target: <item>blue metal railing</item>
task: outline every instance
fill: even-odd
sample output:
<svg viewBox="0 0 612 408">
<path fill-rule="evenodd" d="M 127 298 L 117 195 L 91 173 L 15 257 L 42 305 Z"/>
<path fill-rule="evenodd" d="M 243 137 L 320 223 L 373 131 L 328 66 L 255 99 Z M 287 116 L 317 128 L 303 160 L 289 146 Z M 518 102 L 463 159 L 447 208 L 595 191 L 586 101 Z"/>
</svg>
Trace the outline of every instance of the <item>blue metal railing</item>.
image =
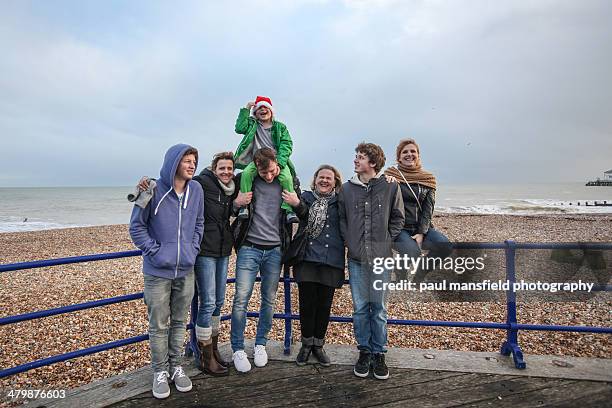
<svg viewBox="0 0 612 408">
<path fill-rule="evenodd" d="M 612 334 L 612 327 L 568 326 L 528 324 L 517 323 L 516 302 L 516 293 L 510 289 L 506 294 L 507 298 L 506 323 L 486 322 L 436 321 L 420 320 L 389 319 L 387 324 L 398 325 L 406 325 L 493 329 L 506 330 L 506 339 L 502 345 L 500 353 L 507 356 L 512 354 L 515 367 L 521 369 L 527 367 L 518 341 L 518 330 L 534 330 Z M 506 265 L 506 279 L 512 283 L 515 282 L 515 258 L 517 249 L 529 249 L 533 250 L 556 249 L 612 250 L 612 244 L 587 243 L 517 243 L 509 240 L 502 243 L 454 243 L 453 249 L 500 249 L 505 251 Z M 149 335 L 144 334 L 30 362 L 10 368 L 0 370 L 0 378 L 6 377 L 40 367 L 147 340 Z M 143 292 L 132 294 L 7 317 L 0 318 L 0 326 L 30 320 L 139 299 L 143 297 Z M 84 262 L 121 258 L 142 255 L 140 250 L 82 256 L 0 265 L 0 272 L 5 272 Z M 285 266 L 281 280 L 284 290 L 284 312 L 274 314 L 274 318 L 285 320 L 284 346 L 285 355 L 290 353 L 292 333 L 291 320 L 299 320 L 299 315 L 291 313 L 291 283 L 295 281 L 290 276 L 289 267 Z M 197 293 L 192 302 L 191 323 L 185 327 L 191 331 L 191 340 L 188 346 L 188 353 L 195 350 L 195 332 L 193 324 L 198 308 Z M 353 321 L 352 317 L 338 316 L 331 316 L 329 321 L 348 323 Z M 599 285 L 596 290 L 612 291 L 612 285 Z M 258 312 L 248 312 L 247 317 L 258 317 Z M 221 321 L 230 320 L 231 315 L 223 315 Z M 227 283 L 235 283 L 235 278 L 228 278 Z"/>
</svg>

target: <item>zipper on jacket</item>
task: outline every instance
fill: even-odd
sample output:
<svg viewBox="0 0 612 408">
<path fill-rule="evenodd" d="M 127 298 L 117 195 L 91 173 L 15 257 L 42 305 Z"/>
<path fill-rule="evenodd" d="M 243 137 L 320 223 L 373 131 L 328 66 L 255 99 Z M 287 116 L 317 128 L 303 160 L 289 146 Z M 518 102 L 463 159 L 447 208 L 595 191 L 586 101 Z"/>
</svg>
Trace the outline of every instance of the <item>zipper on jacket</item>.
<svg viewBox="0 0 612 408">
<path fill-rule="evenodd" d="M 182 213 L 182 209 L 181 211 L 183 197 L 181 197 L 178 201 L 179 206 L 178 207 L 178 240 L 177 247 L 178 245 L 177 261 L 175 269 L 175 278 L 177 278 L 180 261 L 181 239 L 181 231 Z"/>
</svg>

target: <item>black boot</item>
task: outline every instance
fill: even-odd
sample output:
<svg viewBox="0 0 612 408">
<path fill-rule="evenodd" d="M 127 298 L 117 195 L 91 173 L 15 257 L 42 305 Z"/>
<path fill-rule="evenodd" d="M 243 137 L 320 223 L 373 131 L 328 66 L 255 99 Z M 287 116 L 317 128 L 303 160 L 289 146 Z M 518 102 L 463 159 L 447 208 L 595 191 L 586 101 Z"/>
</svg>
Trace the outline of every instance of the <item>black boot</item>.
<svg viewBox="0 0 612 408">
<path fill-rule="evenodd" d="M 312 350 L 313 355 L 323 367 L 328 367 L 331 365 L 331 361 L 323 348 L 324 343 L 324 339 L 314 338 Z"/>
<path fill-rule="evenodd" d="M 312 337 L 306 338 L 302 337 L 302 345 L 300 349 L 296 358 L 296 363 L 298 366 L 302 366 L 308 363 L 308 360 L 310 356 L 314 338 Z"/>
</svg>

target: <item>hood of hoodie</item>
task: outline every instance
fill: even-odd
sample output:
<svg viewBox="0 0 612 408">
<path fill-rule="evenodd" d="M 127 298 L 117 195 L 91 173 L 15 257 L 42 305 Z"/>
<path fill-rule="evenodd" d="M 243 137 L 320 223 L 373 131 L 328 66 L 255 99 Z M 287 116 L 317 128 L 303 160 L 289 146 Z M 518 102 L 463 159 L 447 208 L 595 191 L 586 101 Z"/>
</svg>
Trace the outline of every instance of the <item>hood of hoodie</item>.
<svg viewBox="0 0 612 408">
<path fill-rule="evenodd" d="M 186 144 L 176 144 L 168 149 L 165 155 L 162 167 L 160 171 L 160 180 L 168 187 L 173 187 L 174 178 L 179 164 L 186 151 L 193 147 Z M 197 168 L 197 161 L 196 166 Z"/>
<path fill-rule="evenodd" d="M 353 184 L 364 187 L 367 187 L 367 184 L 364 184 L 359 178 L 357 173 L 355 173 L 351 179 L 349 181 Z M 381 169 L 370 181 L 368 184 L 373 181 L 378 179 L 384 174 L 384 170 Z"/>
<path fill-rule="evenodd" d="M 192 147 L 186 144 L 178 144 L 169 148 L 164 157 L 164 161 L 160 173 L 160 178 L 158 181 L 160 188 L 165 192 L 155 208 L 154 215 L 157 215 L 160 207 L 166 198 L 173 190 L 174 178 L 179 164 L 186 151 Z M 188 181 L 185 192 L 185 197 L 183 201 L 183 208 L 187 208 L 190 192 L 190 184 Z M 196 168 L 197 166 L 197 160 L 196 162 Z"/>
</svg>

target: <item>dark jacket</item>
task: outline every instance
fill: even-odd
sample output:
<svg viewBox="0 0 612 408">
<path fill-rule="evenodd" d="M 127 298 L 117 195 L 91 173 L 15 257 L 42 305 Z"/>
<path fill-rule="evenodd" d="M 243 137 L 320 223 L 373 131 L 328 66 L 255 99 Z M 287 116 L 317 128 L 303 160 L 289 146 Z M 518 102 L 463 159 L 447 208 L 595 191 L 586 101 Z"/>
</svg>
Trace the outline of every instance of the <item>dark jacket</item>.
<svg viewBox="0 0 612 408">
<path fill-rule="evenodd" d="M 433 225 L 432 218 L 435 201 L 435 190 L 417 183 L 411 183 L 412 192 L 406 183 L 400 183 L 401 192 L 404 204 L 405 217 L 404 228 L 412 235 L 419 233 L 425 235 Z M 416 198 L 420 204 L 420 209 Z"/>
<path fill-rule="evenodd" d="M 339 195 L 339 210 L 341 231 L 350 259 L 361 262 L 373 263 L 374 258 L 392 256 L 392 247 L 393 241 L 401 231 L 404 224 L 404 206 L 398 183 L 388 183 L 384 177 L 380 175 L 376 178 L 372 178 L 367 185 L 362 184 L 356 174 L 351 180 L 343 184 L 343 188 Z"/>
<path fill-rule="evenodd" d="M 221 182 L 210 169 L 206 168 L 198 175 L 192 179 L 196 181 L 201 185 L 204 192 L 204 200 L 206 210 L 204 216 L 204 233 L 199 254 L 200 256 L 215 257 L 224 257 L 230 255 L 233 247 L 233 238 L 230 226 L 230 218 L 233 200 L 236 196 L 239 189 L 239 184 L 235 183 L 235 191 L 231 196 L 226 195 L 221 187 Z"/>
<path fill-rule="evenodd" d="M 328 203 L 327 217 L 324 228 L 319 236 L 314 239 L 309 239 L 306 229 L 308 224 L 309 209 L 316 199 L 313 193 L 309 191 L 302 192 L 299 206 L 295 208 L 296 215 L 300 218 L 300 222 L 298 230 L 290 246 L 298 248 L 304 245 L 304 251 L 297 256 L 293 263 L 305 261 L 332 266 L 344 270 L 345 264 L 345 253 L 343 241 L 340 232 L 340 221 L 338 207 L 338 196 L 331 198 Z"/>
<path fill-rule="evenodd" d="M 249 213 L 249 217 L 245 219 L 236 218 L 231 224 L 231 228 L 234 240 L 234 247 L 237 252 L 244 243 L 251 225 L 253 212 L 254 212 L 254 203 L 257 199 L 254 193 L 251 203 L 248 205 Z M 279 219 L 279 229 L 281 240 L 281 253 L 284 253 L 289 247 L 293 231 L 292 224 L 286 224 L 286 218 L 287 212 L 281 208 Z M 294 177 L 294 190 L 300 197 L 300 185 L 298 177 Z M 236 186 L 240 186 L 240 182 L 241 174 L 238 174 L 235 179 Z"/>
<path fill-rule="evenodd" d="M 144 274 L 170 279 L 183 277 L 193 270 L 196 257 L 200 249 L 204 225 L 204 204 L 202 187 L 192 179 L 188 183 L 180 200 L 173 188 L 174 177 L 179 164 L 184 154 L 191 146 L 180 144 L 171 147 L 166 153 L 164 161 L 153 197 L 148 203 L 144 209 L 135 205 L 132 212 L 129 228 L 129 232 L 133 242 L 143 252 L 143 270 Z"/>
</svg>

